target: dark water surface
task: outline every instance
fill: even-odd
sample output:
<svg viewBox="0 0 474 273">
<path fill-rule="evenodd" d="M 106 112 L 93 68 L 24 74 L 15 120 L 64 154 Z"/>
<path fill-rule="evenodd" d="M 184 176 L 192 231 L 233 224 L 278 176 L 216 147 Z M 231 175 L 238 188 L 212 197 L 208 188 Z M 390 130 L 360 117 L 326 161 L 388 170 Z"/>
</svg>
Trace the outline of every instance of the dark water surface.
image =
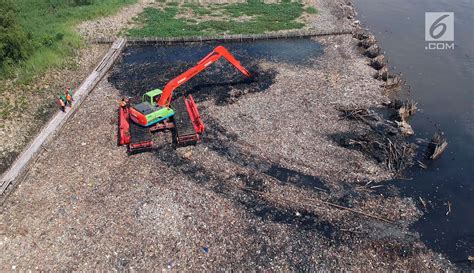
<svg viewBox="0 0 474 273">
<path fill-rule="evenodd" d="M 287 39 L 285 40 L 261 40 L 253 42 L 237 42 L 215 43 L 196 43 L 176 44 L 169 46 L 157 45 L 159 46 L 145 46 L 131 47 L 126 49 L 124 62 L 136 64 L 153 62 L 170 63 L 185 61 L 191 61 L 195 63 L 211 52 L 214 47 L 218 45 L 223 45 L 242 62 L 248 59 L 263 59 L 298 64 L 305 63 L 312 57 L 318 56 L 323 53 L 323 49 L 321 45 L 309 39 Z"/>
<path fill-rule="evenodd" d="M 276 75 L 274 69 L 262 69 L 259 64 L 263 60 L 288 63 L 294 65 L 305 65 L 310 64 L 312 60 L 322 55 L 324 50 L 322 45 L 309 39 L 290 39 L 286 40 L 271 40 L 241 43 L 237 42 L 221 43 L 252 73 L 255 78 L 247 81 L 235 68 L 222 58 L 175 91 L 176 96 L 182 92 L 193 95 L 198 102 L 204 100 L 213 99 L 219 104 L 224 104 L 231 101 L 230 95 L 231 89 L 244 90 L 248 92 L 262 92 L 270 86 Z M 130 47 L 125 50 L 122 61 L 115 67 L 109 81 L 125 95 L 135 97 L 155 88 L 162 88 L 172 79 L 193 66 L 213 50 L 217 43 L 196 43 L 194 44 L 178 44 L 170 46 L 152 46 Z"/>
<path fill-rule="evenodd" d="M 474 255 L 474 135 L 473 93 L 474 87 L 474 37 L 473 29 L 474 3 L 468 0 L 456 1 L 444 0 L 440 1 L 424 0 L 419 1 L 397 0 L 355 0 L 361 22 L 373 32 L 384 50 L 394 71 L 402 73 L 404 78 L 411 87 L 411 96 L 418 104 L 421 109 L 413 119 L 411 123 L 416 133 L 415 137 L 428 138 L 439 128 L 444 132 L 448 139 L 449 145 L 443 156 L 430 164 L 428 170 L 414 170 L 409 176 L 414 178 L 410 181 L 394 181 L 395 185 L 399 186 L 403 195 L 410 196 L 417 200 L 421 197 L 432 202 L 428 212 L 412 227 L 421 234 L 421 238 L 430 248 L 445 254 L 454 262 L 465 261 L 468 255 Z M 425 50 L 425 12 L 454 12 L 455 35 L 455 50 Z M 446 216 L 449 202 L 452 210 Z"/>
</svg>

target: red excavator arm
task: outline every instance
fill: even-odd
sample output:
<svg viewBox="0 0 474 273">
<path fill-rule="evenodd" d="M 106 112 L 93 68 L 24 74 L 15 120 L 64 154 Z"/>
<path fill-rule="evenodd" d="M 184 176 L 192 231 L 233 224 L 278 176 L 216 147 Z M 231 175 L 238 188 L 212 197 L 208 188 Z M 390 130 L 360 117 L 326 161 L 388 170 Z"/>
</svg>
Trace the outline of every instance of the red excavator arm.
<svg viewBox="0 0 474 273">
<path fill-rule="evenodd" d="M 217 46 L 214 50 L 200 61 L 195 66 L 178 76 L 169 82 L 167 84 L 164 88 L 161 96 L 157 103 L 160 107 L 161 106 L 169 107 L 173 91 L 180 86 L 188 81 L 203 70 L 216 61 L 221 57 L 224 57 L 232 64 L 243 74 L 247 77 L 251 77 L 251 75 L 240 63 L 227 49 L 222 46 Z"/>
</svg>

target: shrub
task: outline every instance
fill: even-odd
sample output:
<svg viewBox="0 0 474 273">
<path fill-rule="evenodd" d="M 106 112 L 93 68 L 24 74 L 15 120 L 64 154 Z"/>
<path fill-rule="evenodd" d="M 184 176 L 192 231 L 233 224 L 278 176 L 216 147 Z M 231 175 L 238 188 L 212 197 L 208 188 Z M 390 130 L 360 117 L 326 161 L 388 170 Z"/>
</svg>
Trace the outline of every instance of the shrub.
<svg viewBox="0 0 474 273">
<path fill-rule="evenodd" d="M 318 10 L 314 7 L 310 7 L 312 6 L 309 7 L 308 6 L 305 10 L 306 13 L 311 14 L 317 14 L 318 12 Z"/>
<path fill-rule="evenodd" d="M 81 6 L 90 5 L 92 4 L 92 0 L 73 0 L 73 6 Z"/>
<path fill-rule="evenodd" d="M 3 70 L 5 66 L 13 64 L 25 59 L 31 54 L 31 45 L 28 38 L 28 35 L 18 22 L 15 15 L 17 12 L 12 2 L 8 0 L 0 0 L 0 68 Z"/>
</svg>

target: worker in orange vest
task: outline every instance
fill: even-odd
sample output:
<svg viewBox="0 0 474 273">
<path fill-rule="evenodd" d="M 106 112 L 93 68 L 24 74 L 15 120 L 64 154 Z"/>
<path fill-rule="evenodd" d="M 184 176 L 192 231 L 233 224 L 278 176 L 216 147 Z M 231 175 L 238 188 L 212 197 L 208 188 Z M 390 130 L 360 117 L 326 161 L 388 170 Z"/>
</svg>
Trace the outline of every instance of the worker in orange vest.
<svg viewBox="0 0 474 273">
<path fill-rule="evenodd" d="M 66 88 L 65 95 L 67 103 L 68 104 L 70 105 L 68 106 L 72 106 L 73 97 L 72 96 L 72 91 L 69 87 L 67 90 Z"/>
<path fill-rule="evenodd" d="M 122 99 L 119 103 L 120 107 L 124 108 L 127 107 L 128 103 L 129 103 L 129 99 L 127 98 L 122 98 Z"/>
<path fill-rule="evenodd" d="M 66 103 L 67 101 L 65 96 L 61 95 L 57 100 L 57 103 L 60 108 L 64 113 L 65 111 Z"/>
</svg>

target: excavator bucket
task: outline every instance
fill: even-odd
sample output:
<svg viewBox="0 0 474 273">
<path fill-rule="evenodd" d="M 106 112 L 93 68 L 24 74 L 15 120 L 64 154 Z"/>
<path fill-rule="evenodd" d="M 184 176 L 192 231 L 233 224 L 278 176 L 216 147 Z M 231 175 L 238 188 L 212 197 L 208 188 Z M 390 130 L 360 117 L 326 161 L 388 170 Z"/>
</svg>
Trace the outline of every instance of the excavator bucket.
<svg viewBox="0 0 474 273">
<path fill-rule="evenodd" d="M 205 128 L 200 116 L 195 102 L 191 94 L 189 97 L 185 98 L 185 102 L 187 110 L 189 114 L 191 121 L 193 124 L 195 131 L 198 135 L 203 133 Z"/>
<path fill-rule="evenodd" d="M 249 71 L 241 65 L 239 61 L 225 48 L 222 46 L 217 46 L 212 52 L 207 55 L 194 66 L 178 76 L 173 79 L 166 84 L 158 101 L 158 106 L 167 107 L 170 105 L 171 100 L 173 91 L 177 88 L 191 79 L 212 64 L 218 60 L 222 57 L 226 59 L 240 71 L 244 76 L 248 77 L 252 77 Z"/>
</svg>

